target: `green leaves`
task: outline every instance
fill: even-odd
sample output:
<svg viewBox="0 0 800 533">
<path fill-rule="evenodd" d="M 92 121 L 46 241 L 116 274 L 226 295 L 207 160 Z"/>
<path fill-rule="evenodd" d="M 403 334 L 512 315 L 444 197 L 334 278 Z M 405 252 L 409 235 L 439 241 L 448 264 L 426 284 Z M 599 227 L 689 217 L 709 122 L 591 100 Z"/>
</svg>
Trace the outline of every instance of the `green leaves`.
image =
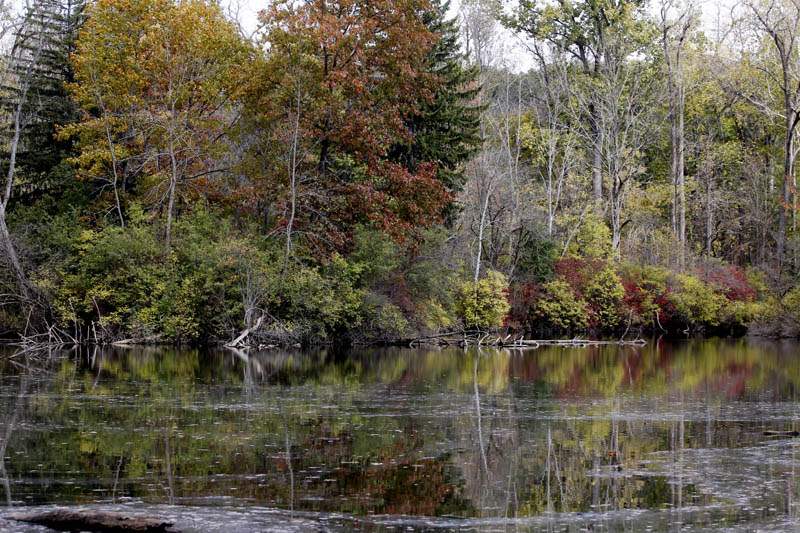
<svg viewBox="0 0 800 533">
<path fill-rule="evenodd" d="M 480 279 L 477 283 L 471 282 L 464 283 L 459 290 L 457 304 L 458 311 L 467 329 L 489 329 L 501 326 L 510 310 L 510 305 L 508 301 L 508 278 L 503 274 L 496 271 L 489 271 L 484 278 Z"/>
</svg>

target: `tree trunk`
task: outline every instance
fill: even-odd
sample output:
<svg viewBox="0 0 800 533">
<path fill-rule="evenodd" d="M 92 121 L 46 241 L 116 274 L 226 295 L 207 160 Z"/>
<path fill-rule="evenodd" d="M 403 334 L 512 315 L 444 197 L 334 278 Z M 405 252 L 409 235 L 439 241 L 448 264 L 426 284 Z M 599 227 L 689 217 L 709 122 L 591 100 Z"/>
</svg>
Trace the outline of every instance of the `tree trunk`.
<svg viewBox="0 0 800 533">
<path fill-rule="evenodd" d="M 62 531 L 110 531 L 165 532 L 171 530 L 172 522 L 155 518 L 148 518 L 140 516 L 126 515 L 122 513 L 91 510 L 56 509 L 43 512 L 34 512 L 13 514 L 8 517 L 12 520 L 35 524 Z"/>
<path fill-rule="evenodd" d="M 286 253 L 285 260 L 287 261 L 291 254 L 292 248 L 292 234 L 296 211 L 297 183 L 297 157 L 299 137 L 301 96 L 298 89 L 295 113 L 291 144 L 291 152 L 289 160 L 290 201 L 289 214 L 286 231 Z"/>
<path fill-rule="evenodd" d="M 713 174 L 711 174 L 707 177 L 706 186 L 706 253 L 709 258 L 712 256 L 713 238 L 713 214 L 712 191 Z"/>
<path fill-rule="evenodd" d="M 165 247 L 168 253 L 171 248 L 171 244 L 173 215 L 178 177 L 178 166 L 174 138 L 174 106 L 173 108 L 173 124 L 171 124 L 169 133 L 170 137 L 169 144 L 169 152 L 171 167 L 170 179 L 168 193 L 168 200 L 167 215 L 165 233 Z"/>
<path fill-rule="evenodd" d="M 20 295 L 27 300 L 31 298 L 31 287 L 28 279 L 22 267 L 6 222 L 7 209 L 12 193 L 16 167 L 16 159 L 22 128 L 21 117 L 24 98 L 21 98 L 16 107 L 14 115 L 14 132 L 9 149 L 10 153 L 5 185 L 3 195 L 0 199 L 0 238 L 7 260 L 16 279 Z"/>
<path fill-rule="evenodd" d="M 791 205 L 791 186 L 794 174 L 794 136 L 793 132 L 796 119 L 794 112 L 789 112 L 790 106 L 787 102 L 786 134 L 784 142 L 784 173 L 781 196 L 779 214 L 779 224 L 777 242 L 777 255 L 779 272 L 782 272 L 785 258 L 785 253 L 787 229 L 787 212 Z"/>
<path fill-rule="evenodd" d="M 676 163 L 675 174 L 677 189 L 678 211 L 678 239 L 680 250 L 679 264 L 682 270 L 685 266 L 686 244 L 686 202 L 685 179 L 685 93 L 684 87 L 678 87 L 678 92 L 676 130 Z"/>
<path fill-rule="evenodd" d="M 599 126 L 599 117 L 593 115 L 592 119 L 593 123 L 593 147 L 592 173 L 593 195 L 596 203 L 600 204 L 603 199 L 603 184 L 602 163 L 603 141 L 603 136 Z M 594 115 L 594 110 L 591 111 Z"/>
<path fill-rule="evenodd" d="M 168 253 L 171 248 L 172 227 L 174 206 L 175 206 L 175 196 L 177 181 L 175 173 L 173 173 L 170 178 L 168 194 L 168 200 L 167 215 L 165 233 L 165 247 Z M 173 162 L 173 167 L 175 166 Z"/>
<path fill-rule="evenodd" d="M 491 194 L 491 187 L 487 187 L 481 211 L 479 226 L 477 249 L 474 271 L 474 281 L 476 285 L 480 277 L 480 273 L 482 257 L 484 232 L 486 223 L 486 219 L 488 208 L 489 198 Z"/>
<path fill-rule="evenodd" d="M 28 301 L 31 297 L 31 290 L 29 282 L 21 264 L 10 234 L 7 227 L 5 213 L 5 209 L 0 209 L 0 239 L 7 260 L 17 282 L 18 289 L 22 297 Z"/>
<path fill-rule="evenodd" d="M 106 111 L 104 106 L 101 103 L 101 113 L 103 114 L 106 136 L 112 163 L 112 183 L 115 200 L 115 204 L 121 227 L 125 228 L 125 222 L 122 210 L 120 197 L 119 193 L 118 164 L 117 158 Z"/>
</svg>

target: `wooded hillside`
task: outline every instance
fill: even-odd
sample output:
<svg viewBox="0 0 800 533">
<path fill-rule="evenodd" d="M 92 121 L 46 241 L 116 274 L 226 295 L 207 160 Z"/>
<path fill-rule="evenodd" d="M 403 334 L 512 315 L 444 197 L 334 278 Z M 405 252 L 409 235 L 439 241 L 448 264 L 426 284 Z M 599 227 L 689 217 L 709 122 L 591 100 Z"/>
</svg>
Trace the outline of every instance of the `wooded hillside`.
<svg viewBox="0 0 800 533">
<path fill-rule="evenodd" d="M 698 0 L 577 0 L 569 2 L 462 0 L 457 11 L 441 0 L 321 0 L 265 2 L 254 35 L 213 0 L 31 0 L 22 12 L 1 0 L 3 56 L 0 221 L 0 333 L 4 338 L 67 342 L 153 341 L 187 343 L 227 341 L 249 329 L 248 342 L 277 345 L 326 341 L 387 341 L 495 329 L 545 336 L 634 337 L 651 333 L 796 335 L 800 329 L 800 244 L 796 164 L 800 98 L 800 4 L 792 0 L 742 0 L 716 28 L 705 27 Z M 511 41 L 522 43 L 523 51 L 509 51 Z"/>
</svg>

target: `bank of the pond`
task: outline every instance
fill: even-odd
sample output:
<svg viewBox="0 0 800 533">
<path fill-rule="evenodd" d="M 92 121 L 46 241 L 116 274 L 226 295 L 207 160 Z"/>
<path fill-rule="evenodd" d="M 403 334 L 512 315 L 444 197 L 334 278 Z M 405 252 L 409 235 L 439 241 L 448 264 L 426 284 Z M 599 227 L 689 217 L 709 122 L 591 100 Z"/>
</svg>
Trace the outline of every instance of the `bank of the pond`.
<svg viewBox="0 0 800 533">
<path fill-rule="evenodd" d="M 63 343 L 157 343 L 181 345 L 224 344 L 266 346 L 397 343 L 405 340 L 458 335 L 518 336 L 530 339 L 571 338 L 604 339 L 634 339 L 649 336 L 741 336 L 749 332 L 772 336 L 794 336 L 800 331 L 800 289 L 779 291 L 766 282 L 763 273 L 723 264 L 700 264 L 682 271 L 575 255 L 540 258 L 547 266 L 518 268 L 509 274 L 494 269 L 481 270 L 477 280 L 467 261 L 454 264 L 420 255 L 427 245 L 437 250 L 441 244 L 432 236 L 412 252 L 387 241 L 381 233 L 364 228 L 357 230 L 354 247 L 346 254 L 315 258 L 286 257 L 283 251 L 227 226 L 225 220 L 200 210 L 176 224 L 172 250 L 167 254 L 149 225 L 132 223 L 129 227 L 71 233 L 31 275 L 30 298 L 22 299 L 7 295 L 0 297 L 0 334 L 6 338 Z"/>
</svg>

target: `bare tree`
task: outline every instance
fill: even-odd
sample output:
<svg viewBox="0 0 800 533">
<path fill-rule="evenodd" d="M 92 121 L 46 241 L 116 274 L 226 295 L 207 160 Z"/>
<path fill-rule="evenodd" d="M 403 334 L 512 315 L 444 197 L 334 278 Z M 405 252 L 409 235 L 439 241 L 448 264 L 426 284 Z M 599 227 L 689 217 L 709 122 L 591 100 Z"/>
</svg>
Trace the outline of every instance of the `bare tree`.
<svg viewBox="0 0 800 533">
<path fill-rule="evenodd" d="M 793 190 L 796 186 L 795 167 L 796 158 L 795 141 L 796 132 L 800 118 L 800 63 L 797 58 L 800 51 L 800 0 L 745 0 L 743 4 L 752 17 L 752 27 L 757 36 L 765 34 L 771 42 L 778 68 L 773 70 L 769 65 L 759 65 L 759 69 L 780 89 L 782 109 L 776 112 L 784 121 L 783 163 L 783 184 L 781 192 L 777 241 L 777 254 L 778 268 L 782 271 L 784 265 L 787 236 L 787 213 L 793 204 Z M 769 105 L 754 95 L 747 94 L 747 98 L 761 109 L 769 109 Z"/>
<path fill-rule="evenodd" d="M 671 150 L 670 173 L 673 186 L 672 211 L 672 229 L 677 238 L 680 251 L 679 261 L 682 268 L 685 263 L 686 241 L 685 141 L 685 107 L 686 97 L 684 55 L 685 47 L 698 18 L 692 1 L 674 0 L 661 0 L 660 17 L 661 42 L 667 79 Z"/>
<path fill-rule="evenodd" d="M 5 38 L 11 33 L 15 34 L 14 44 L 8 57 L 3 76 L 5 99 L 10 110 L 11 136 L 8 142 L 8 158 L 6 162 L 5 181 L 0 198 L 0 240 L 6 259 L 15 278 L 20 296 L 27 300 L 31 298 L 33 290 L 29 280 L 23 268 L 7 225 L 7 214 L 15 183 L 17 156 L 23 131 L 34 119 L 35 108 L 30 105 L 29 96 L 33 79 L 37 69 L 45 44 L 43 23 L 33 24 L 31 18 L 35 12 L 27 5 L 24 18 L 15 18 L 9 5 L 4 2 L 0 6 L 3 17 L 2 25 L 0 29 L 1 37 Z"/>
<path fill-rule="evenodd" d="M 633 180 L 645 171 L 641 163 L 642 150 L 649 138 L 647 134 L 653 115 L 652 97 L 655 90 L 655 80 L 644 63 L 628 61 L 624 56 L 617 56 L 616 60 L 607 62 L 605 75 L 595 96 L 603 139 L 603 170 L 608 179 L 608 205 L 612 236 L 612 248 L 617 254 L 620 248 L 623 228 L 627 222 L 624 218 L 624 210 L 629 189 Z"/>
<path fill-rule="evenodd" d="M 534 41 L 529 48 L 533 52 L 537 65 L 535 74 L 539 89 L 533 92 L 536 103 L 537 130 L 534 141 L 538 146 L 537 160 L 534 165 L 535 171 L 543 187 L 547 233 L 548 237 L 554 238 L 556 218 L 564 198 L 568 178 L 578 165 L 580 160 L 576 144 L 576 137 L 571 131 L 571 127 L 565 119 L 569 116 L 568 103 L 570 95 L 567 57 L 556 47 Z"/>
<path fill-rule="evenodd" d="M 491 0 L 466 0 L 461 6 L 461 22 L 467 58 L 478 68 L 478 82 L 482 89 L 478 96 L 478 104 L 482 106 L 487 90 L 488 70 L 495 59 L 495 46 L 497 37 L 498 25 Z M 471 164 L 469 171 L 473 187 L 467 187 L 467 191 L 473 188 L 478 198 L 478 225 L 476 233 L 476 248 L 473 272 L 473 278 L 476 283 L 480 277 L 485 233 L 487 224 L 490 199 L 497 185 L 498 176 L 489 151 L 483 150 Z M 481 139 L 487 139 L 488 128 L 485 112 L 480 124 Z"/>
</svg>

